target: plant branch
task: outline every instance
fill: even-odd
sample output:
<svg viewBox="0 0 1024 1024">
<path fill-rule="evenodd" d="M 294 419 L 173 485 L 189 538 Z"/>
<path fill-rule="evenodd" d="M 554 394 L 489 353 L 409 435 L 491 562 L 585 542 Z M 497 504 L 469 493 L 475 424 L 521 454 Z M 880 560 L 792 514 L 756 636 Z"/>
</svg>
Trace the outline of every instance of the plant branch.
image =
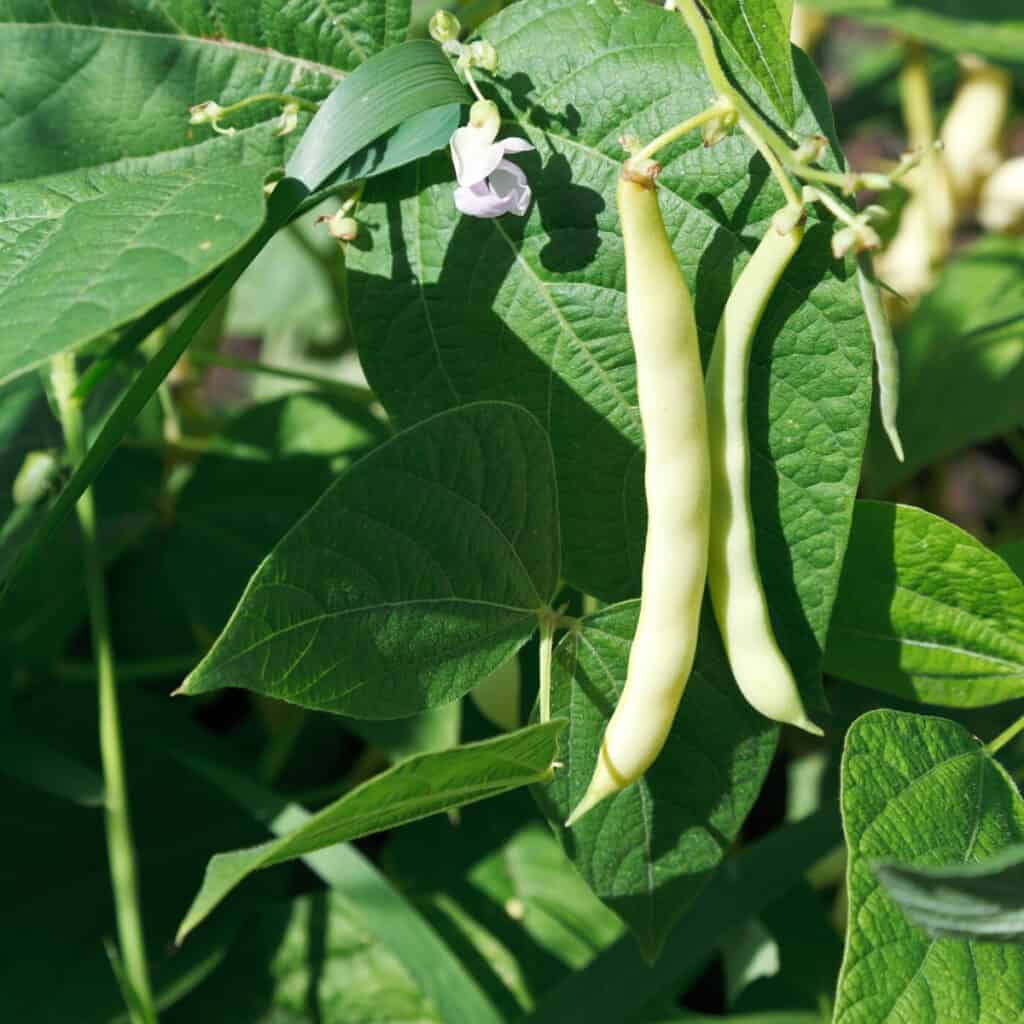
<svg viewBox="0 0 1024 1024">
<path fill-rule="evenodd" d="M 139 1004 L 131 1010 L 133 1020 L 145 1024 L 156 1020 L 150 985 L 140 904 L 138 881 L 128 803 L 113 650 L 102 563 L 98 544 L 95 504 L 91 488 L 86 488 L 77 503 L 76 509 L 81 531 L 85 579 L 93 650 L 98 678 L 99 738 L 105 789 L 106 836 L 117 927 L 126 980 Z M 52 378 L 62 426 L 71 460 L 77 466 L 85 459 L 87 447 L 81 404 L 72 396 L 76 386 L 76 371 L 73 353 L 62 353 L 52 360 Z"/>
</svg>

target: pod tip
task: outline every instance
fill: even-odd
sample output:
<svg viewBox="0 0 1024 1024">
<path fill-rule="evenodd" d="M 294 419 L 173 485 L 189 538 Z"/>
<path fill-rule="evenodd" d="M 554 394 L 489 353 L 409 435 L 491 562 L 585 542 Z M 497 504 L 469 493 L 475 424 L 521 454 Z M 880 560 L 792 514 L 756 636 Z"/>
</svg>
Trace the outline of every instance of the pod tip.
<svg viewBox="0 0 1024 1024">
<path fill-rule="evenodd" d="M 824 736 L 824 731 L 807 717 L 805 714 L 788 723 L 796 727 L 801 729 L 813 735 L 821 737 Z"/>
<path fill-rule="evenodd" d="M 627 784 L 609 765 L 603 746 L 592 778 L 584 795 L 566 820 L 565 827 L 570 828 L 586 814 L 605 799 L 622 790 Z"/>
</svg>

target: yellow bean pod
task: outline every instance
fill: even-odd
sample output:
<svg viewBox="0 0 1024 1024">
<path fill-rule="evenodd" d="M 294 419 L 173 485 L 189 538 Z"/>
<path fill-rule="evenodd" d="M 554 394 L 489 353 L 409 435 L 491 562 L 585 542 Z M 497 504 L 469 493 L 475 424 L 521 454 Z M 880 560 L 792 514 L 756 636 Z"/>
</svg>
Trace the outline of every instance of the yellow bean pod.
<svg viewBox="0 0 1024 1024">
<path fill-rule="evenodd" d="M 747 422 L 748 372 L 753 339 L 765 308 L 784 271 L 803 240 L 803 227 L 798 223 L 783 235 L 770 226 L 733 288 L 718 326 L 706 384 L 712 496 L 708 579 L 715 615 L 734 677 L 745 698 L 755 709 L 772 720 L 788 723 L 820 735 L 822 731 L 810 721 L 804 709 L 793 674 L 775 639 L 757 560 L 749 485 L 750 449 Z"/>
<path fill-rule="evenodd" d="M 646 448 L 645 477 L 648 523 L 643 564 L 640 614 L 629 657 L 626 683 L 604 735 L 598 762 L 587 791 L 568 819 L 570 826 L 596 804 L 636 781 L 652 764 L 666 741 L 693 664 L 707 567 L 710 497 L 706 414 L 699 346 L 691 296 L 677 263 L 660 214 L 654 180 L 655 164 L 633 168 L 628 161 L 618 184 L 617 198 L 625 251 L 628 320 L 635 351 L 639 406 Z"/>
</svg>

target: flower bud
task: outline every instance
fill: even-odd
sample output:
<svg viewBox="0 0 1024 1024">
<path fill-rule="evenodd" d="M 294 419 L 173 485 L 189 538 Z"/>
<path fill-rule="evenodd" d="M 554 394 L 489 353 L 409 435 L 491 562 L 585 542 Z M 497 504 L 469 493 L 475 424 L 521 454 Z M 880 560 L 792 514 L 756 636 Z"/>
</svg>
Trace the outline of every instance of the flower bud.
<svg viewBox="0 0 1024 1024">
<path fill-rule="evenodd" d="M 881 243 L 877 232 L 866 223 L 859 221 L 857 223 L 844 227 L 835 233 L 832 238 L 832 251 L 835 259 L 842 259 L 848 252 L 859 253 L 865 250 L 871 250 L 879 248 Z"/>
<path fill-rule="evenodd" d="M 702 129 L 702 136 L 704 147 L 710 147 L 715 145 L 727 137 L 738 120 L 738 115 L 735 110 L 729 109 L 705 123 Z"/>
<path fill-rule="evenodd" d="M 284 105 L 273 135 L 278 137 L 287 135 L 294 131 L 297 126 L 299 108 L 297 103 L 289 103 Z"/>
<path fill-rule="evenodd" d="M 12 495 L 15 506 L 24 506 L 34 504 L 44 497 L 55 479 L 59 469 L 58 460 L 51 451 L 32 451 L 27 454 L 13 482 Z"/>
<path fill-rule="evenodd" d="M 221 135 L 232 136 L 236 134 L 236 128 L 222 128 L 219 124 L 220 119 L 226 111 L 214 101 L 206 101 L 189 108 L 190 114 L 189 124 L 210 124 L 214 131 Z"/>
<path fill-rule="evenodd" d="M 498 62 L 497 52 L 493 44 L 485 40 L 478 40 L 471 43 L 469 49 L 470 63 L 474 66 L 479 67 L 488 72 L 493 73 L 497 70 Z"/>
<path fill-rule="evenodd" d="M 437 10 L 430 20 L 429 25 L 429 33 L 432 39 L 441 44 L 456 40 L 461 31 L 461 24 L 456 16 L 445 10 Z"/>
<path fill-rule="evenodd" d="M 814 134 L 803 138 L 794 152 L 794 158 L 801 164 L 812 164 L 821 159 L 828 145 L 827 138 L 821 134 Z"/>
<path fill-rule="evenodd" d="M 500 112 L 495 102 L 487 100 L 480 100 L 473 103 L 469 112 L 469 125 L 474 128 L 486 131 L 493 139 L 501 125 Z"/>
<path fill-rule="evenodd" d="M 318 218 L 317 224 L 326 222 L 330 235 L 340 242 L 353 242 L 358 236 L 359 230 L 358 223 L 354 218 L 346 214 L 343 208 L 331 216 L 325 215 Z"/>
</svg>

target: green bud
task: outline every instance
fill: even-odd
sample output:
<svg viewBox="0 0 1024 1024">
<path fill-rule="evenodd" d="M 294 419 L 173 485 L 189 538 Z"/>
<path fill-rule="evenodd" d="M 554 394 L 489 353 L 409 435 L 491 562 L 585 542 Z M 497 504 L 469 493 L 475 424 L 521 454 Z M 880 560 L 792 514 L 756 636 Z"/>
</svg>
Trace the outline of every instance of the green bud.
<svg viewBox="0 0 1024 1024">
<path fill-rule="evenodd" d="M 59 464 L 54 454 L 48 451 L 34 451 L 27 454 L 14 480 L 12 491 L 13 500 L 16 506 L 32 505 L 44 497 L 55 479 L 59 469 Z"/>
<path fill-rule="evenodd" d="M 471 105 L 469 115 L 469 124 L 473 127 L 479 129 L 489 129 L 495 136 L 501 124 L 500 112 L 495 102 L 487 100 L 478 100 Z"/>
<path fill-rule="evenodd" d="M 485 40 L 479 40 L 471 43 L 469 48 L 471 64 L 489 72 L 493 73 L 497 70 L 498 62 L 498 56 L 495 47 L 489 42 Z"/>
<path fill-rule="evenodd" d="M 457 39 L 461 31 L 461 24 L 456 16 L 445 10 L 437 10 L 430 20 L 429 25 L 429 33 L 432 39 L 439 43 L 446 43 Z"/>
</svg>

